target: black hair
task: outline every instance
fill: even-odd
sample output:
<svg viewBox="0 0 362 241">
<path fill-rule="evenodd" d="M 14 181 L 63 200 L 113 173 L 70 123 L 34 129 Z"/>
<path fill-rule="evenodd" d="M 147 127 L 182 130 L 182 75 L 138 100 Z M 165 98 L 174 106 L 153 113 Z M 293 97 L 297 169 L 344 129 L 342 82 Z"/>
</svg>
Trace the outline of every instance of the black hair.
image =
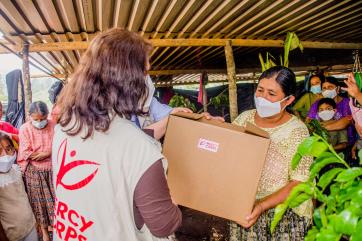
<svg viewBox="0 0 362 241">
<path fill-rule="evenodd" d="M 14 144 L 12 140 L 8 135 L 1 133 L 0 134 L 0 140 L 3 140 L 4 139 L 8 141 L 13 148 L 15 148 Z"/>
<path fill-rule="evenodd" d="M 37 102 L 34 102 L 30 105 L 29 112 L 30 115 L 34 113 L 38 113 L 44 116 L 45 115 L 49 114 L 49 111 L 47 106 L 44 102 L 40 101 L 35 101 Z"/>
<path fill-rule="evenodd" d="M 60 81 L 56 81 L 50 88 L 48 91 L 49 95 L 49 99 L 53 105 L 54 104 L 55 104 L 59 95 L 62 90 L 64 86 L 62 82 Z"/>
<path fill-rule="evenodd" d="M 332 84 L 333 84 L 338 87 L 339 85 L 340 87 L 338 80 L 334 77 L 328 76 L 327 78 L 326 76 L 324 83 L 327 82 L 331 83 Z"/>
<path fill-rule="evenodd" d="M 327 104 L 333 107 L 333 109 L 336 109 L 336 103 L 333 99 L 329 98 L 323 98 L 319 100 L 318 103 L 318 110 L 319 108 L 322 104 Z"/>
<path fill-rule="evenodd" d="M 311 79 L 315 77 L 319 78 L 321 82 L 321 86 L 322 84 L 325 80 L 325 77 L 323 75 L 317 74 L 312 74 L 314 75 L 310 75 L 307 82 L 307 90 L 310 91 L 312 85 L 311 84 Z"/>
<path fill-rule="evenodd" d="M 295 75 L 289 68 L 282 66 L 275 66 L 270 68 L 263 72 L 259 78 L 259 81 L 265 78 L 275 78 L 277 82 L 281 87 L 286 97 L 291 95 L 295 95 L 296 91 L 296 79 Z"/>
</svg>

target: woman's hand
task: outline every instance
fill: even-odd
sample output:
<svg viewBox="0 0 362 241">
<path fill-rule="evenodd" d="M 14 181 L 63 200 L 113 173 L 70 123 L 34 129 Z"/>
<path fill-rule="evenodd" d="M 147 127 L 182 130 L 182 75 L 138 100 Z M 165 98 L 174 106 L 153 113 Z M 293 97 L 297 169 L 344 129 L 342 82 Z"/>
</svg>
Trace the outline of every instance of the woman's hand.
<svg viewBox="0 0 362 241">
<path fill-rule="evenodd" d="M 204 117 L 208 120 L 216 120 L 221 122 L 225 122 L 225 119 L 223 117 L 217 116 L 211 116 L 208 112 L 204 112 L 200 114 L 204 115 L 202 116 Z"/>
<path fill-rule="evenodd" d="M 36 152 L 32 154 L 31 153 L 30 159 L 34 161 L 40 161 L 45 159 L 49 157 L 50 157 L 51 154 L 48 152 Z"/>
<path fill-rule="evenodd" d="M 245 228 L 249 228 L 254 225 L 260 216 L 264 211 L 264 209 L 261 202 L 257 203 L 256 203 L 253 209 L 252 213 L 245 218 L 247 223 L 248 224 L 243 224 L 241 225 Z"/>
<path fill-rule="evenodd" d="M 353 73 L 349 73 L 348 75 L 348 79 L 343 81 L 348 86 L 345 88 L 342 87 L 343 90 L 347 91 L 349 95 L 355 98 L 362 95 L 361 91 L 360 91 L 355 79 Z"/>
<path fill-rule="evenodd" d="M 173 109 L 170 114 L 174 114 L 178 112 L 193 113 L 193 111 L 191 109 L 183 107 L 177 107 L 173 108 Z"/>
</svg>

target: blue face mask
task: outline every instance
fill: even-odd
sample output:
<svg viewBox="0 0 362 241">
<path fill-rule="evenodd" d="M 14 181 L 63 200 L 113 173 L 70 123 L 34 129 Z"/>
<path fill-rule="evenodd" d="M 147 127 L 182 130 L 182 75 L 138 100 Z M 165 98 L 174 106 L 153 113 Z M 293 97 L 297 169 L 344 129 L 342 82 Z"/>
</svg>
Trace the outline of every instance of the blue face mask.
<svg viewBox="0 0 362 241">
<path fill-rule="evenodd" d="M 321 87 L 321 85 L 313 85 L 315 86 L 311 86 L 310 91 L 314 94 L 318 94 L 322 92 Z"/>
</svg>

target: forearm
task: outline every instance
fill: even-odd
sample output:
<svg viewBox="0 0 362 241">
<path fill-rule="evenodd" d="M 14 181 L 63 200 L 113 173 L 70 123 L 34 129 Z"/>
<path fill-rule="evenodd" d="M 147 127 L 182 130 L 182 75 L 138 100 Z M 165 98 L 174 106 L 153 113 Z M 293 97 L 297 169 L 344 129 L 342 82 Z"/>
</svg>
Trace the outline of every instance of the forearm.
<svg viewBox="0 0 362 241">
<path fill-rule="evenodd" d="M 165 117 L 165 118 L 161 120 L 146 127 L 145 129 L 148 129 L 153 130 L 155 140 L 159 140 L 165 135 L 168 121 L 168 117 Z"/>
<path fill-rule="evenodd" d="M 265 211 L 275 207 L 279 204 L 283 203 L 287 198 L 289 194 L 294 187 L 300 183 L 299 181 L 291 181 L 285 186 L 276 192 L 262 199 L 258 202 L 261 206 L 264 212 Z"/>
<path fill-rule="evenodd" d="M 341 151 L 345 149 L 346 149 L 347 145 L 347 143 L 340 143 L 332 147 L 336 150 L 334 151 Z"/>
<path fill-rule="evenodd" d="M 345 117 L 341 119 L 333 122 L 329 124 L 326 125 L 325 128 L 326 129 L 329 131 L 335 131 L 342 130 L 346 128 L 347 128 L 350 123 L 350 121 L 348 117 Z"/>
<path fill-rule="evenodd" d="M 135 222 L 138 228 L 142 227 L 142 220 L 147 226 L 152 234 L 158 237 L 166 237 L 174 233 L 181 224 L 182 218 L 181 212 L 177 206 L 178 205 L 173 204 L 169 191 L 162 163 L 160 159 L 147 170 L 137 184 L 134 195 L 134 201 L 136 209 Z"/>
</svg>

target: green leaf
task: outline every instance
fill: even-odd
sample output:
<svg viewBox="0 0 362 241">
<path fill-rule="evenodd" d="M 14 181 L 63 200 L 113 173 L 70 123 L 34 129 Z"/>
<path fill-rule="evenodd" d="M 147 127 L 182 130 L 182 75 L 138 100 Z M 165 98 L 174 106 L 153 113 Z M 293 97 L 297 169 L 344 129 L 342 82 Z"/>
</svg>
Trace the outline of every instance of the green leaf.
<svg viewBox="0 0 362 241">
<path fill-rule="evenodd" d="M 292 33 L 288 32 L 286 38 L 286 40 L 284 42 L 284 66 L 287 67 L 288 67 L 289 61 L 288 62 L 290 49 L 291 48 L 292 38 Z"/>
<path fill-rule="evenodd" d="M 346 182 L 354 180 L 357 177 L 362 175 L 362 168 L 360 167 L 355 167 L 353 168 L 347 169 L 339 174 L 336 179 L 337 182 Z"/>
<path fill-rule="evenodd" d="M 292 160 L 292 165 L 291 163 L 292 167 L 292 170 L 295 170 L 299 163 L 302 158 L 302 155 L 301 155 L 297 152 L 294 156 Z"/>
<path fill-rule="evenodd" d="M 300 155 L 304 156 L 305 155 L 310 155 L 315 157 L 319 157 L 321 155 L 328 149 L 328 145 L 322 141 L 320 141 L 321 139 L 321 137 L 312 136 L 310 137 L 305 139 L 298 147 L 297 151 Z"/>
<path fill-rule="evenodd" d="M 300 205 L 306 201 L 312 198 L 312 195 L 304 193 L 302 193 L 297 196 L 297 197 L 290 201 L 289 206 L 290 208 L 294 208 Z"/>
<path fill-rule="evenodd" d="M 291 51 L 299 47 L 302 52 L 303 50 L 303 46 L 302 46 L 300 41 L 298 37 L 295 33 L 292 33 L 291 41 L 290 50 Z"/>
<path fill-rule="evenodd" d="M 259 54 L 259 59 L 261 64 L 262 70 L 263 73 L 266 69 L 266 66 L 262 56 L 260 52 Z"/>
<path fill-rule="evenodd" d="M 324 203 L 328 201 L 328 199 L 326 195 L 325 195 L 320 191 L 319 190 L 317 187 L 315 190 L 316 197 L 318 201 L 323 202 L 324 202 Z"/>
<path fill-rule="evenodd" d="M 358 219 L 357 215 L 351 210 L 349 209 L 345 209 L 339 214 L 337 216 L 334 221 L 334 228 L 336 231 L 337 232 L 346 234 L 351 235 L 355 232 L 357 227 Z"/>
<path fill-rule="evenodd" d="M 330 170 L 321 176 L 318 182 L 317 186 L 321 187 L 323 191 L 327 186 L 328 186 L 338 173 L 339 173 L 345 169 L 341 168 L 335 168 L 331 170 Z"/>
<path fill-rule="evenodd" d="M 314 223 L 317 228 L 321 228 L 322 226 L 321 213 L 319 208 L 315 209 L 315 210 L 313 214 L 313 219 Z"/>
<path fill-rule="evenodd" d="M 356 192 L 351 201 L 351 206 L 352 204 L 353 203 L 357 203 L 361 205 L 362 207 L 362 189 L 361 186 L 357 192 Z"/>
<path fill-rule="evenodd" d="M 351 185 L 354 183 L 350 183 L 350 185 L 345 187 L 341 186 L 342 190 L 340 193 L 341 194 L 337 196 L 337 201 L 340 203 L 345 203 L 345 202 L 350 200 L 354 198 L 358 198 L 360 187 L 355 185 Z M 343 185 L 345 184 L 347 183 L 343 183 Z"/>
<path fill-rule="evenodd" d="M 322 228 L 318 234 L 316 236 L 316 241 L 338 241 L 340 239 L 340 235 L 333 230 L 333 228 L 329 227 L 325 228 Z"/>
<path fill-rule="evenodd" d="M 304 240 L 307 241 L 315 241 L 316 237 L 316 236 L 319 232 L 319 230 L 315 227 L 314 227 L 308 231 L 307 235 Z"/>
<path fill-rule="evenodd" d="M 328 156 L 330 157 L 325 157 L 329 155 L 324 155 L 316 159 L 314 163 L 311 166 L 310 170 L 310 174 L 309 181 L 313 180 L 317 175 L 320 171 L 321 169 L 330 164 L 335 163 L 339 163 L 341 162 L 337 157 L 332 154 Z"/>
<path fill-rule="evenodd" d="M 350 241 L 361 241 L 362 239 L 362 218 L 358 223 L 355 231 L 352 235 L 350 239 Z"/>
<path fill-rule="evenodd" d="M 356 202 L 352 200 L 349 205 L 348 209 L 351 210 L 359 219 L 362 215 L 362 209 L 361 207 L 362 203 Z"/>
<path fill-rule="evenodd" d="M 328 224 L 327 217 L 325 213 L 325 206 L 323 205 L 318 209 L 320 209 L 320 213 L 321 217 L 322 226 L 326 227 Z"/>
<path fill-rule="evenodd" d="M 282 218 L 288 207 L 288 205 L 284 203 L 280 204 L 275 208 L 274 217 L 272 221 L 270 229 L 271 233 L 273 233 L 277 225 L 280 221 Z"/>
</svg>

